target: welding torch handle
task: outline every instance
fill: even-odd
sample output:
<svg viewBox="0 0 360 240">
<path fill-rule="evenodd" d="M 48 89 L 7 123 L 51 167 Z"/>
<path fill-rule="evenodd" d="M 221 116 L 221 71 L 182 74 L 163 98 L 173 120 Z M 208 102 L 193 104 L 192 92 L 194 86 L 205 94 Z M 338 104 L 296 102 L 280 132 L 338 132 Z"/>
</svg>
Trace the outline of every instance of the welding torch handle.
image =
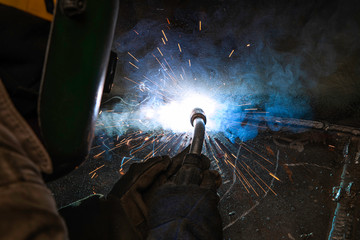
<svg viewBox="0 0 360 240">
<path fill-rule="evenodd" d="M 201 155 L 204 140 L 205 128 L 205 124 L 203 119 L 201 118 L 196 118 L 194 121 L 194 132 L 192 142 L 189 153 L 194 154 Z"/>
<path fill-rule="evenodd" d="M 204 165 L 201 158 L 201 154 L 204 140 L 206 119 L 204 114 L 201 109 L 195 109 L 194 112 L 196 114 L 192 114 L 191 122 L 194 127 L 194 132 L 189 154 L 185 158 L 181 167 L 175 179 L 175 183 L 179 185 L 200 184 L 202 179 L 201 174 L 203 168 L 209 168 L 202 165 Z"/>
</svg>

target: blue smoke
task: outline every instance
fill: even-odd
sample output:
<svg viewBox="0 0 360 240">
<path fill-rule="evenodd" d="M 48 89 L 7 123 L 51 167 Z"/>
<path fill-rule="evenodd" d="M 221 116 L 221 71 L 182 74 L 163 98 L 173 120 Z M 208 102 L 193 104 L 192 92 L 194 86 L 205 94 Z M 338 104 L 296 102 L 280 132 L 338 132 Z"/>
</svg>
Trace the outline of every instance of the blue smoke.
<svg viewBox="0 0 360 240">
<path fill-rule="evenodd" d="M 223 131 L 231 139 L 239 138 L 245 140 L 251 139 L 257 135 L 258 130 L 256 125 L 241 124 L 248 114 L 247 108 L 259 110 L 263 115 L 270 116 L 300 118 L 311 115 L 311 110 L 308 104 L 308 100 L 302 94 L 303 89 L 300 79 L 305 75 L 301 70 L 301 59 L 292 57 L 287 54 L 279 54 L 264 46 L 262 42 L 257 42 L 256 46 L 247 44 L 243 46 L 244 50 L 250 52 L 244 56 L 234 51 L 234 55 L 230 57 L 231 48 L 227 47 L 226 41 L 219 44 L 210 36 L 200 36 L 192 33 L 188 34 L 179 32 L 179 30 L 166 30 L 165 25 L 145 20 L 138 23 L 134 30 L 127 33 L 117 40 L 119 46 L 117 50 L 120 54 L 120 64 L 123 68 L 117 83 L 122 86 L 123 92 L 128 92 L 123 96 L 124 100 L 114 108 L 122 109 L 122 113 L 101 114 L 100 121 L 105 126 L 117 121 L 118 127 L 110 129 L 112 135 L 117 131 L 119 135 L 123 134 L 129 126 L 146 131 L 165 128 L 160 122 L 145 119 L 149 109 L 158 113 L 160 106 L 165 105 L 172 101 L 178 101 L 190 91 L 209 97 L 221 105 L 213 118 L 208 120 L 215 122 L 213 131 Z M 164 38 L 162 32 L 164 28 L 168 40 L 165 45 L 160 38 Z M 136 119 L 129 123 L 126 119 Z M 128 63 L 136 64 L 137 68 Z M 131 55 L 136 56 L 135 60 Z"/>
<path fill-rule="evenodd" d="M 307 24 L 294 30 L 290 19 L 301 19 L 306 12 L 313 7 L 312 3 L 296 9 L 292 6 L 280 5 L 285 13 L 279 14 L 276 8 L 265 7 L 256 10 L 232 1 L 230 7 L 218 8 L 207 13 L 201 12 L 192 14 L 182 10 L 175 11 L 174 19 L 184 25 L 168 24 L 165 20 L 161 21 L 150 18 L 140 20 L 134 28 L 116 38 L 116 50 L 119 56 L 118 72 L 113 95 L 121 95 L 123 100 L 114 107 L 120 112 L 112 115 L 108 124 L 110 114 L 102 114 L 99 120 L 101 127 L 116 121 L 119 126 L 111 131 L 120 135 L 130 128 L 136 128 L 146 131 L 156 130 L 165 128 L 163 124 L 145 116 L 159 114 L 161 106 L 181 100 L 189 91 L 212 98 L 220 106 L 210 121 L 214 122 L 213 131 L 223 131 L 231 139 L 239 138 L 245 140 L 255 137 L 258 132 L 257 123 L 244 123 L 248 115 L 257 116 L 311 119 L 313 114 L 309 98 L 314 95 L 321 79 L 335 72 L 335 51 L 330 40 L 333 29 L 317 35 L 319 26 L 323 26 L 329 19 L 310 19 Z M 267 123 L 272 130 L 280 130 L 280 124 Z M 201 32 L 196 27 L 201 18 L 203 28 Z M 133 59 L 128 52 L 138 59 Z M 336 17 L 330 21 L 337 21 Z M 166 35 L 166 42 L 162 29 Z M 135 64 L 136 68 L 128 62 Z M 313 41 L 319 39 L 318 43 Z M 293 11 L 288 12 L 287 8 Z M 233 49 L 233 54 L 229 57 Z"/>
</svg>

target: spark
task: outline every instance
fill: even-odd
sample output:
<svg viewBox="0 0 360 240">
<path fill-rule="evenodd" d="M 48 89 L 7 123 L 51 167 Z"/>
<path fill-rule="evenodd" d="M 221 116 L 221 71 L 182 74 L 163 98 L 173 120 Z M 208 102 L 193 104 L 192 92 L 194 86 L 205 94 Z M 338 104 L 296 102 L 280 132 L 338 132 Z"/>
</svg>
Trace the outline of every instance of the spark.
<svg viewBox="0 0 360 240">
<path fill-rule="evenodd" d="M 262 178 L 251 169 L 249 165 L 247 165 L 244 161 L 236 161 L 237 159 L 235 155 L 231 153 L 227 147 L 221 143 L 221 141 L 216 138 L 214 138 L 217 145 L 220 149 L 225 149 L 222 151 L 226 154 L 225 155 L 230 161 L 232 157 L 236 163 L 238 162 L 243 169 L 247 172 L 250 177 L 254 180 L 264 193 L 266 193 L 265 189 L 260 185 L 260 184 L 249 171 L 250 171 L 266 186 L 276 195 L 276 193 L 264 182 Z M 230 155 L 227 154 L 230 153 Z M 227 153 L 224 152 L 229 152 Z"/>
<path fill-rule="evenodd" d="M 125 173 L 123 170 L 123 166 L 127 164 L 125 163 L 127 163 L 133 159 L 135 157 L 128 158 L 128 160 L 124 162 L 124 159 L 126 159 L 126 157 L 124 157 L 121 163 L 121 168 L 119 169 L 119 173 L 122 175 L 126 174 Z"/>
<path fill-rule="evenodd" d="M 148 77 L 144 76 L 143 77 L 155 85 L 156 87 L 161 88 L 160 86 L 150 79 Z"/>
<path fill-rule="evenodd" d="M 201 19 L 199 22 L 199 31 L 203 30 L 200 28 L 202 27 L 201 24 Z"/>
<path fill-rule="evenodd" d="M 247 179 L 243 174 L 234 164 L 229 161 L 227 161 L 230 165 L 230 166 L 234 168 L 235 171 L 239 174 L 238 178 L 243 180 L 249 188 L 251 188 L 257 196 L 259 196 L 255 189 L 253 187 Z M 246 185 L 244 184 L 243 184 L 244 186 Z"/>
<path fill-rule="evenodd" d="M 243 162 L 250 171 L 254 173 L 252 174 L 255 174 L 266 187 L 276 196 L 277 196 L 276 192 L 267 184 L 265 182 L 257 173 L 253 170 L 244 162 Z"/>
<path fill-rule="evenodd" d="M 134 83 L 138 85 L 140 85 L 140 84 L 133 80 L 127 77 L 125 77 L 123 78 Z"/>
<path fill-rule="evenodd" d="M 137 31 L 133 30 L 138 36 L 139 34 Z"/>
<path fill-rule="evenodd" d="M 229 59 L 231 57 L 234 52 L 234 48 L 229 55 Z"/>
<path fill-rule="evenodd" d="M 252 45 L 248 44 L 245 46 L 249 47 Z"/>
<path fill-rule="evenodd" d="M 189 66 L 190 67 L 191 67 L 191 63 L 190 59 L 188 60 Z"/>
<path fill-rule="evenodd" d="M 164 39 L 165 38 L 161 38 L 164 45 L 166 45 L 166 43 Z"/>
<path fill-rule="evenodd" d="M 182 50 L 180 44 L 178 42 L 178 47 L 181 54 Z"/>
<path fill-rule="evenodd" d="M 170 22 L 168 18 L 166 18 L 168 24 L 170 25 Z"/>
<path fill-rule="evenodd" d="M 251 168 L 247 167 L 248 168 L 244 167 L 244 166 L 240 161 L 239 163 L 240 165 L 248 174 L 255 182 L 265 194 L 266 192 L 266 191 L 259 183 L 249 171 Z"/>
<path fill-rule="evenodd" d="M 104 153 L 105 153 L 105 150 L 103 151 L 98 154 L 94 156 L 94 158 L 98 158 L 100 156 Z"/>
<path fill-rule="evenodd" d="M 131 62 L 129 62 L 131 65 L 137 69 L 139 69 L 139 67 L 138 67 L 134 64 Z"/>
<path fill-rule="evenodd" d="M 159 47 L 157 47 L 157 49 L 161 55 L 162 57 L 163 55 Z"/>
<path fill-rule="evenodd" d="M 93 174 L 95 172 L 105 166 L 105 164 L 104 164 L 99 167 L 90 172 L 89 171 L 89 175 Z"/>
<path fill-rule="evenodd" d="M 161 30 L 166 41 L 168 41 L 167 37 L 164 31 L 165 30 Z"/>
<path fill-rule="evenodd" d="M 140 61 L 129 52 L 127 52 L 132 58 L 138 62 Z"/>
<path fill-rule="evenodd" d="M 176 84 L 177 81 L 175 77 L 170 75 L 170 74 L 167 70 L 167 69 L 164 64 L 161 63 L 157 57 L 153 54 L 152 55 L 163 69 L 167 75 L 168 75 L 170 79 L 172 79 L 175 84 Z M 165 61 L 167 64 L 166 58 Z"/>
<path fill-rule="evenodd" d="M 172 73 L 173 75 L 171 79 L 173 80 L 176 85 L 178 81 L 175 76 L 176 76 L 176 75 L 171 67 L 165 58 L 164 59 L 164 60 L 168 67 Z M 180 85 L 179 87 L 181 88 Z"/>
<path fill-rule="evenodd" d="M 272 173 L 270 173 L 268 174 L 277 180 L 280 181 L 280 179 Z"/>
<path fill-rule="evenodd" d="M 246 103 L 242 104 L 234 105 L 235 106 L 242 107 L 240 106 L 245 106 L 252 105 L 252 103 Z"/>
<path fill-rule="evenodd" d="M 259 156 L 259 157 L 263 159 L 267 162 L 273 165 L 273 163 L 269 160 L 256 152 L 250 149 L 249 150 L 249 146 L 244 143 L 243 144 L 243 148 L 250 152 L 254 153 Z M 247 146 L 248 148 L 244 147 Z"/>
</svg>

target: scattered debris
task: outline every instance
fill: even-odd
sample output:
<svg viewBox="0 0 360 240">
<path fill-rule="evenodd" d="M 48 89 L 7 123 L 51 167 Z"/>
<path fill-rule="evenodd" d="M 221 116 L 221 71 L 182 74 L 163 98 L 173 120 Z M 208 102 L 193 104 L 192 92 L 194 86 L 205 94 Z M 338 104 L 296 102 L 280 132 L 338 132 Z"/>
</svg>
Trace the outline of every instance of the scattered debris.
<svg viewBox="0 0 360 240">
<path fill-rule="evenodd" d="M 342 193 L 342 188 L 339 186 L 335 186 L 337 187 L 333 187 L 332 196 L 332 200 L 337 202 L 338 201 L 340 200 Z"/>
<path fill-rule="evenodd" d="M 292 233 L 288 233 L 288 235 L 289 239 L 293 240 L 297 240 L 290 234 Z"/>
<path fill-rule="evenodd" d="M 271 147 L 266 145 L 266 149 L 269 155 L 273 156 L 274 158 L 275 156 L 275 154 L 271 148 Z"/>
<path fill-rule="evenodd" d="M 234 211 L 231 212 L 230 211 L 228 215 L 231 216 L 235 215 L 237 213 Z"/>
<path fill-rule="evenodd" d="M 300 238 L 310 239 L 309 238 L 313 236 L 313 235 L 312 231 L 311 233 L 306 234 L 302 234 L 301 233 Z"/>
<path fill-rule="evenodd" d="M 352 187 L 354 182 L 350 182 L 346 188 L 345 190 L 347 195 L 347 196 L 351 196 L 351 187 Z"/>
<path fill-rule="evenodd" d="M 310 142 L 306 140 L 304 141 L 291 139 L 286 137 L 276 137 L 278 138 L 273 138 L 273 141 L 277 146 L 289 148 L 295 150 L 299 152 L 303 152 L 304 150 L 304 146 Z"/>
<path fill-rule="evenodd" d="M 357 152 L 355 158 L 355 164 L 359 164 L 360 152 Z"/>
<path fill-rule="evenodd" d="M 292 179 L 293 173 L 290 169 L 286 164 L 283 164 L 283 168 L 284 168 L 286 173 L 288 176 L 289 180 L 293 183 L 293 177 Z"/>
</svg>

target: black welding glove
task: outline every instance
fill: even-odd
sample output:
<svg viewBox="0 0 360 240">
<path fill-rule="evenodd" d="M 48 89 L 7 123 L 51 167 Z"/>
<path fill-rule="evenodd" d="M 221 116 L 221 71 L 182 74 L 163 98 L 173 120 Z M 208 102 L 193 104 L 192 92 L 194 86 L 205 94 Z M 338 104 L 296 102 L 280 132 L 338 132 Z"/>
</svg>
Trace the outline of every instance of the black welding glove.
<svg viewBox="0 0 360 240">
<path fill-rule="evenodd" d="M 155 157 L 143 163 L 136 163 L 131 165 L 128 172 L 116 183 L 107 198 L 107 201 L 123 209 L 129 222 L 131 223 L 131 231 L 135 239 L 142 239 L 146 238 L 148 231 L 147 221 L 148 211 L 147 201 L 156 189 L 167 182 L 179 169 L 185 156 L 189 152 L 189 148 L 187 148 L 172 159 L 169 156 Z"/>
<path fill-rule="evenodd" d="M 148 239 L 207 239 L 222 239 L 222 224 L 220 215 L 217 207 L 219 199 L 216 192 L 221 183 L 221 178 L 218 172 L 209 170 L 210 162 L 208 158 L 203 155 L 199 156 L 192 154 L 188 154 L 184 161 L 184 165 L 179 171 L 174 179 L 160 187 L 156 191 L 151 197 L 149 209 L 149 217 L 148 224 L 150 229 Z"/>
<path fill-rule="evenodd" d="M 147 219 L 148 213 L 148 200 L 153 193 L 158 188 L 169 180 L 179 169 L 185 156 L 189 151 L 189 147 L 173 158 L 166 156 L 152 158 L 142 163 L 135 163 L 131 165 L 128 171 L 114 186 L 106 198 L 97 196 L 94 196 L 78 202 L 60 210 L 60 212 L 64 218 L 68 227 L 70 239 L 145 239 L 148 233 Z"/>
</svg>

